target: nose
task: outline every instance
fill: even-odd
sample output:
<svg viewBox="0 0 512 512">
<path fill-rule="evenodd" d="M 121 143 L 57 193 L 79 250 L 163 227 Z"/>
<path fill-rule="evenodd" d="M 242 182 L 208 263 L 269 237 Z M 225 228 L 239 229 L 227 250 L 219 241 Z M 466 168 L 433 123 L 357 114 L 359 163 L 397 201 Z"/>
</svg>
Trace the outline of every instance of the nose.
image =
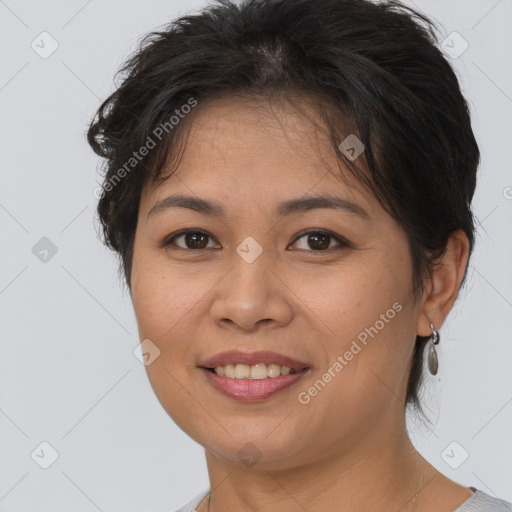
<svg viewBox="0 0 512 512">
<path fill-rule="evenodd" d="M 290 299 L 291 291 L 279 277 L 277 270 L 270 267 L 268 259 L 261 256 L 251 263 L 247 263 L 235 253 L 232 269 L 228 274 L 219 284 L 216 297 L 211 305 L 210 316 L 217 325 L 223 328 L 252 332 L 262 328 L 271 329 L 284 326 L 291 322 L 293 315 L 293 310 Z"/>
</svg>

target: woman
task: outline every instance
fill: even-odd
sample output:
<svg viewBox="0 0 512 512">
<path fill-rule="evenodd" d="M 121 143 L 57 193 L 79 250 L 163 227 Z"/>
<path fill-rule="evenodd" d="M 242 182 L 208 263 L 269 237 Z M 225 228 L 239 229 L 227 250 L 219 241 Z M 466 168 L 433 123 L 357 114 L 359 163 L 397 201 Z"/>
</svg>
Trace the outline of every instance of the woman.
<svg viewBox="0 0 512 512">
<path fill-rule="evenodd" d="M 511 505 L 476 488 L 459 485 L 436 470 L 413 448 L 404 425 L 407 404 L 421 412 L 419 394 L 425 351 L 430 373 L 436 374 L 438 333 L 462 287 L 475 240 L 471 206 L 479 157 L 467 105 L 453 71 L 435 44 L 433 26 L 427 18 L 395 1 L 374 4 L 366 0 L 250 0 L 239 5 L 224 0 L 148 36 L 123 68 L 124 81 L 100 108 L 87 136 L 93 149 L 107 161 L 98 211 L 107 244 L 117 251 L 134 306 L 148 377 L 159 401 L 178 426 L 205 448 L 210 487 L 180 510 L 210 511 L 418 511 L 506 511 Z"/>
</svg>

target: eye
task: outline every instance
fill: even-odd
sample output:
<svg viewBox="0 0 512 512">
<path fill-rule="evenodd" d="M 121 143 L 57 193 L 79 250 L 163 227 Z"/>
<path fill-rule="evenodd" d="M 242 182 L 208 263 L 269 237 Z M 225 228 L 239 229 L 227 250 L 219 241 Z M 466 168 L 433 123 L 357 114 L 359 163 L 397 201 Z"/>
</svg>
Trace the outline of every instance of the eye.
<svg viewBox="0 0 512 512">
<path fill-rule="evenodd" d="M 171 235 L 164 240 L 161 245 L 163 247 L 167 247 L 173 245 L 185 250 L 192 250 L 218 248 L 218 247 L 207 246 L 209 245 L 208 239 L 213 240 L 210 235 L 202 231 L 189 229 L 180 231 Z"/>
<path fill-rule="evenodd" d="M 301 233 L 299 237 L 295 239 L 294 245 L 295 244 L 300 241 L 298 249 L 301 250 L 308 250 L 309 246 L 315 252 L 321 252 L 333 248 L 330 243 L 334 240 L 338 243 L 339 248 L 350 247 L 350 243 L 343 238 L 328 231 L 312 230 L 310 231 Z M 301 238 L 305 241 L 300 242 Z"/>
<path fill-rule="evenodd" d="M 177 232 L 170 235 L 162 242 L 161 247 L 166 248 L 173 245 L 184 250 L 194 250 L 218 248 L 221 247 L 214 242 L 212 237 L 204 231 L 187 229 Z M 328 231 L 312 230 L 306 232 L 302 232 L 292 245 L 299 243 L 296 249 L 303 250 L 307 250 L 311 249 L 315 252 L 320 252 L 329 250 L 334 248 L 332 242 L 337 242 L 338 248 L 350 247 L 350 243 L 342 237 L 334 234 Z"/>
</svg>

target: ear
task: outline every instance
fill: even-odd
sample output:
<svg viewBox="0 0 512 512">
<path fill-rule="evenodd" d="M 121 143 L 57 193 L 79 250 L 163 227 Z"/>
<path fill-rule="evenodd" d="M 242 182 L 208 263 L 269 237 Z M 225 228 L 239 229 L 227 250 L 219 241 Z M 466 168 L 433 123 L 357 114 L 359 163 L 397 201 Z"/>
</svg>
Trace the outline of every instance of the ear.
<svg viewBox="0 0 512 512">
<path fill-rule="evenodd" d="M 425 290 L 417 326 L 417 335 L 429 337 L 432 333 L 430 326 L 431 322 L 435 329 L 439 330 L 456 300 L 468 261 L 469 253 L 469 241 L 464 231 L 458 230 L 451 235 L 444 255 L 435 263 L 432 278 Z"/>
</svg>

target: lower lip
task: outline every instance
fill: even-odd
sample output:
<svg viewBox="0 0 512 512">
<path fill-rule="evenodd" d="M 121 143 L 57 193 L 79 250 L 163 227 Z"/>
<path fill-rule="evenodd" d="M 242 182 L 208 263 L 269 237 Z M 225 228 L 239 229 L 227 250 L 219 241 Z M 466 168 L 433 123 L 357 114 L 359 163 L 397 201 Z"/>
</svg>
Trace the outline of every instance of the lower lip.
<svg viewBox="0 0 512 512">
<path fill-rule="evenodd" d="M 297 373 L 262 379 L 249 380 L 247 379 L 234 379 L 218 375 L 215 373 L 204 368 L 200 368 L 213 386 L 216 389 L 226 396 L 237 400 L 246 401 L 252 401 L 266 399 L 287 388 L 299 380 L 307 373 L 307 369 Z"/>
</svg>

